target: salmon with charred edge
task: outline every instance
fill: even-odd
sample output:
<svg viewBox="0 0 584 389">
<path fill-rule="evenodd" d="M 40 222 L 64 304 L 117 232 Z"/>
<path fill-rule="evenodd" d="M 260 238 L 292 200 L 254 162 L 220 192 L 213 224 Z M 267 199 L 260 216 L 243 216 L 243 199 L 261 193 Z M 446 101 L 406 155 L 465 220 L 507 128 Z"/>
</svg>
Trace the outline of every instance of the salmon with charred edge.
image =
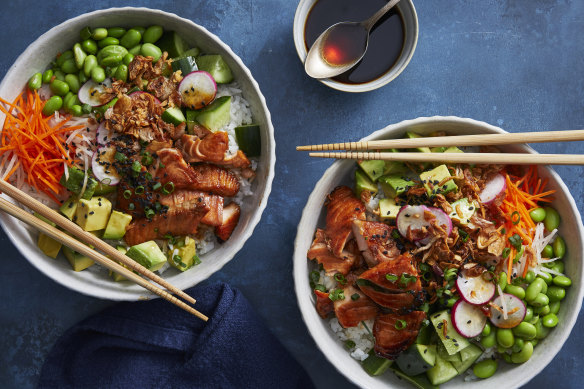
<svg viewBox="0 0 584 389">
<path fill-rule="evenodd" d="M 235 168 L 245 168 L 250 167 L 251 163 L 245 154 L 239 149 L 234 155 L 228 156 L 224 155 L 228 149 L 228 136 L 226 132 L 218 131 L 201 138 L 191 135 L 183 135 L 178 146 L 182 151 L 185 157 L 188 162 L 212 162 L 218 165 Z"/>
<path fill-rule="evenodd" d="M 317 312 L 321 318 L 325 319 L 334 309 L 333 301 L 329 297 L 329 293 L 325 292 L 315 289 L 314 291 L 316 298 L 316 308 Z"/>
<path fill-rule="evenodd" d="M 224 241 L 228 240 L 238 223 L 241 211 L 240 206 L 235 203 L 231 203 L 223 208 L 222 221 L 220 225 L 215 228 L 215 233 L 220 240 Z"/>
<path fill-rule="evenodd" d="M 391 237 L 391 233 L 395 228 L 389 226 L 383 223 L 360 220 L 354 220 L 352 228 L 355 239 L 369 267 L 373 267 L 380 263 L 390 261 L 396 259 L 400 254 L 400 250 L 397 248 L 396 243 Z"/>
<path fill-rule="evenodd" d="M 355 327 L 362 321 L 372 319 L 376 317 L 379 310 L 375 303 L 365 295 L 354 287 L 349 285 L 343 289 L 344 299 L 334 301 L 334 308 L 335 314 L 339 322 L 344 328 Z M 356 295 L 360 296 L 357 298 L 352 297 Z"/>
<path fill-rule="evenodd" d="M 326 243 L 325 231 L 321 229 L 317 229 L 314 240 L 310 249 L 307 254 L 308 259 L 315 260 L 322 265 L 327 274 L 331 276 L 337 273 L 347 275 L 355 262 L 356 258 L 352 253 L 346 250 L 342 251 L 340 257 L 333 255 Z"/>
<path fill-rule="evenodd" d="M 365 205 L 353 195 L 353 191 L 348 186 L 339 186 L 333 190 L 328 197 L 327 213 L 326 220 L 326 229 L 325 229 L 328 247 L 335 256 L 342 257 L 343 250 L 347 242 L 353 236 L 352 224 L 353 220 L 366 220 Z"/>
<path fill-rule="evenodd" d="M 426 315 L 424 311 L 414 311 L 407 314 L 401 315 L 393 313 L 385 314 L 381 314 L 376 318 L 373 329 L 373 334 L 375 338 L 375 343 L 374 350 L 380 356 L 393 360 L 402 352 L 412 345 L 416 339 L 423 320 L 425 319 Z"/>
<path fill-rule="evenodd" d="M 198 204 L 203 203 L 210 209 L 201 220 L 201 223 L 213 226 L 217 226 L 221 225 L 223 217 L 223 197 L 199 191 L 179 190 L 175 190 L 174 192 L 168 195 L 161 196 L 159 201 L 162 206 L 167 206 L 171 209 L 191 209 Z"/>
<path fill-rule="evenodd" d="M 159 163 L 158 167 L 153 175 L 155 180 L 161 182 L 163 185 L 169 182 L 173 183 L 175 189 L 187 189 L 207 192 L 223 196 L 234 196 L 239 190 L 239 183 L 236 175 L 226 169 L 216 166 L 208 164 L 201 164 L 194 166 L 188 165 L 179 151 L 173 148 L 167 148 L 158 151 Z"/>
</svg>

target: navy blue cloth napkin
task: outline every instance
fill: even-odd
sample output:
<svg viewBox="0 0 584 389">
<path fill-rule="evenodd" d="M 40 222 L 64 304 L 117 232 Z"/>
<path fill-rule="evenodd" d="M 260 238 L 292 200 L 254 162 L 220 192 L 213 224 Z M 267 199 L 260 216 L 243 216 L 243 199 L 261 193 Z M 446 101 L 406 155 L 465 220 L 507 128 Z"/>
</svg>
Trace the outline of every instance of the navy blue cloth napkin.
<svg viewBox="0 0 584 389">
<path fill-rule="evenodd" d="M 44 363 L 39 381 L 39 388 L 277 388 L 313 388 L 313 384 L 305 371 L 289 354 L 261 321 L 241 292 L 224 284 L 214 284 L 203 287 L 199 286 L 185 291 L 197 299 L 196 308 L 210 317 L 207 323 L 185 312 L 164 300 L 158 299 L 149 301 L 117 304 L 81 322 L 70 329 L 57 341 Z"/>
</svg>

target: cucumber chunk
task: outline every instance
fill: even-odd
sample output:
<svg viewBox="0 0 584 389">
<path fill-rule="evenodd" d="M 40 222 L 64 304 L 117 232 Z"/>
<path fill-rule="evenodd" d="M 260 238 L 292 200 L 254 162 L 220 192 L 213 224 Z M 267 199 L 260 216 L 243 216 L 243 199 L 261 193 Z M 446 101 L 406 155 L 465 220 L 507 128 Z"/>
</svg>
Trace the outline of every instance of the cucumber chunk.
<svg viewBox="0 0 584 389">
<path fill-rule="evenodd" d="M 261 141 L 260 130 L 259 125 L 253 124 L 237 126 L 234 131 L 235 131 L 236 139 L 240 149 L 249 157 L 253 157 L 261 155 Z"/>
<path fill-rule="evenodd" d="M 172 107 L 167 109 L 166 109 L 161 116 L 162 120 L 168 123 L 170 123 L 174 125 L 179 125 L 184 122 L 186 121 L 186 119 L 181 109 L 177 107 Z"/>
<path fill-rule="evenodd" d="M 458 372 L 451 363 L 437 356 L 435 365 L 430 369 L 426 372 L 428 378 L 433 385 L 439 385 L 448 381 L 457 376 Z"/>
<path fill-rule="evenodd" d="M 222 96 L 214 101 L 210 105 L 199 111 L 195 119 L 198 123 L 204 126 L 211 131 L 215 132 L 220 130 L 229 123 L 230 119 L 231 96 Z"/>
<path fill-rule="evenodd" d="M 460 375 L 464 372 L 481 356 L 483 352 L 481 348 L 473 344 L 471 344 L 465 348 L 460 351 L 461 362 L 451 362 L 453 366 L 458 372 Z"/>
<path fill-rule="evenodd" d="M 467 347 L 470 343 L 467 339 L 461 336 L 455 329 L 451 321 L 451 313 L 447 310 L 446 310 L 429 315 L 438 336 L 441 340 L 448 354 L 452 355 Z M 447 329 L 443 329 L 445 325 Z"/>
<path fill-rule="evenodd" d="M 67 179 L 64 173 L 60 180 L 60 184 L 73 193 L 80 195 L 83 186 L 85 175 L 84 171 L 74 167 L 69 167 L 68 170 L 69 177 Z M 87 182 L 85 189 L 81 198 L 87 200 L 91 199 L 94 193 L 96 187 L 98 183 L 94 178 L 88 177 Z"/>
<path fill-rule="evenodd" d="M 199 70 L 194 57 L 190 56 L 186 56 L 173 60 L 171 65 L 173 73 L 180 70 L 183 76 L 185 76 L 194 71 Z"/>
<path fill-rule="evenodd" d="M 157 41 L 157 45 L 163 52 L 166 51 L 170 58 L 174 58 L 181 57 L 187 49 L 187 45 L 179 34 L 173 31 L 168 31 L 163 34 L 163 36 Z"/>
<path fill-rule="evenodd" d="M 409 376 L 415 376 L 423 373 L 435 365 L 436 355 L 436 345 L 425 346 L 427 345 L 414 344 L 396 358 L 396 363 L 405 374 Z"/>
<path fill-rule="evenodd" d="M 204 55 L 196 58 L 196 61 L 199 69 L 210 73 L 217 83 L 222 84 L 229 83 L 233 81 L 233 76 L 231 70 L 227 64 L 224 60 L 220 55 Z"/>
<path fill-rule="evenodd" d="M 368 357 L 361 363 L 364 369 L 369 375 L 374 376 L 382 375 L 389 367 L 393 361 L 385 358 L 379 357 L 375 354 L 374 350 L 371 350 Z"/>
<path fill-rule="evenodd" d="M 394 365 L 390 367 L 390 368 L 398 378 L 402 379 L 410 383 L 414 387 L 420 389 L 438 389 L 437 386 L 431 384 L 426 375 L 422 374 L 414 376 L 410 376 L 401 371 L 399 368 Z"/>
</svg>

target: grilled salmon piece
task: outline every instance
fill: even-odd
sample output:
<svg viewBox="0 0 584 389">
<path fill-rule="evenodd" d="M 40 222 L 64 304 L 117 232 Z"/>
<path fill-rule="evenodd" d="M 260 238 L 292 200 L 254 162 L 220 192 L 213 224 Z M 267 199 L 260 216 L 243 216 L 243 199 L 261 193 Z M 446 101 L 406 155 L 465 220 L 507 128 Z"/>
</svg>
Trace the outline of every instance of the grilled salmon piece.
<svg viewBox="0 0 584 389">
<path fill-rule="evenodd" d="M 160 196 L 159 201 L 161 205 L 170 207 L 168 209 L 193 209 L 200 203 L 204 203 L 210 209 L 201 220 L 201 223 L 213 226 L 221 225 L 223 217 L 223 197 L 199 191 L 181 190 L 175 190 L 174 192 L 168 195 Z"/>
<path fill-rule="evenodd" d="M 215 233 L 220 240 L 224 241 L 228 240 L 238 223 L 241 211 L 238 204 L 233 202 L 223 208 L 221 224 L 215 228 Z"/>
<path fill-rule="evenodd" d="M 179 147 L 182 151 L 186 161 L 189 162 L 217 162 L 222 161 L 229 146 L 229 141 L 227 133 L 223 131 L 218 131 L 208 135 L 203 138 L 186 134 L 181 137 Z"/>
<path fill-rule="evenodd" d="M 178 150 L 171 148 L 167 148 L 157 151 L 160 164 L 154 175 L 155 180 L 161 182 L 163 185 L 169 182 L 173 183 L 175 189 L 186 189 L 207 192 L 222 196 L 234 196 L 239 190 L 239 183 L 236 175 L 221 167 L 208 164 L 199 164 L 195 166 L 188 165 Z"/>
<path fill-rule="evenodd" d="M 360 220 L 354 220 L 352 227 L 355 239 L 369 267 L 373 267 L 380 263 L 390 261 L 396 258 L 400 255 L 400 250 L 397 248 L 395 240 L 391 237 L 392 231 L 396 229 L 383 223 Z"/>
<path fill-rule="evenodd" d="M 347 275 L 355 262 L 356 256 L 350 252 L 345 250 L 342 252 L 340 257 L 334 256 L 325 242 L 325 232 L 321 229 L 317 229 L 315 238 L 307 254 L 307 259 L 315 260 L 322 265 L 327 274 L 331 276 L 337 273 Z"/>
<path fill-rule="evenodd" d="M 353 195 L 353 191 L 348 186 L 339 186 L 333 190 L 328 197 L 329 201 L 327 207 L 326 226 L 325 233 L 326 231 L 327 244 L 333 254 L 338 257 L 342 257 L 343 250 L 347 242 L 353 236 L 352 223 L 355 219 L 366 220 L 365 209 L 365 205 Z"/>
<path fill-rule="evenodd" d="M 176 209 L 170 210 L 163 214 L 158 214 L 149 219 L 143 218 L 132 221 L 128 228 L 124 238 L 127 244 L 131 246 L 155 239 L 161 239 L 168 234 L 175 236 L 183 236 L 195 234 L 200 221 L 205 215 L 209 211 L 209 207 L 203 202 L 198 204 L 192 209 Z"/>
<path fill-rule="evenodd" d="M 380 286 L 384 289 L 398 293 L 409 291 L 420 292 L 422 289 L 421 282 L 418 276 L 418 271 L 414 265 L 412 257 L 408 252 L 390 261 L 383 262 L 376 266 L 362 273 L 359 278 L 371 281 L 373 283 Z"/>
<path fill-rule="evenodd" d="M 360 291 L 352 286 L 349 285 L 343 289 L 344 299 L 334 301 L 334 308 L 335 314 L 339 322 L 344 328 L 355 327 L 362 321 L 372 319 L 376 317 L 379 310 L 375 303 Z"/>
<path fill-rule="evenodd" d="M 393 313 L 385 314 L 381 314 L 376 318 L 373 329 L 373 334 L 375 338 L 375 343 L 374 350 L 380 356 L 390 359 L 395 359 L 399 354 L 407 349 L 416 339 L 423 320 L 425 319 L 426 315 L 424 311 L 414 311 L 407 314 L 401 315 Z"/>
<path fill-rule="evenodd" d="M 333 301 L 329 297 L 329 293 L 320 291 L 315 289 L 314 291 L 316 298 L 316 309 L 318 314 L 324 319 L 331 313 L 334 309 Z"/>
</svg>

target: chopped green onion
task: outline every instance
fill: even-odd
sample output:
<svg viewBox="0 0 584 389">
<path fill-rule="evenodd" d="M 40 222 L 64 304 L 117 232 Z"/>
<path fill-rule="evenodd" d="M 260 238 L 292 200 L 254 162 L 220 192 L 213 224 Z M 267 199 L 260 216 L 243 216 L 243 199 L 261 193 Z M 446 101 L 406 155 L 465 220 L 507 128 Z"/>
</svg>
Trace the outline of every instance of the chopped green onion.
<svg viewBox="0 0 584 389">
<path fill-rule="evenodd" d="M 131 170 L 137 173 L 141 171 L 142 166 L 139 161 L 135 161 L 132 163 Z"/>
<path fill-rule="evenodd" d="M 386 276 L 385 276 L 388 281 L 392 282 L 396 282 L 398 280 L 398 276 L 393 274 L 386 274 Z"/>
<path fill-rule="evenodd" d="M 147 152 L 145 152 L 142 157 L 142 161 L 141 159 L 143 165 L 147 166 L 151 165 L 153 161 L 153 157 Z"/>
<path fill-rule="evenodd" d="M 320 284 L 316 284 L 318 285 L 315 285 L 314 289 L 324 293 L 326 293 L 326 289 L 324 285 Z"/>
<path fill-rule="evenodd" d="M 128 206 L 129 211 L 130 210 L 134 210 L 135 208 L 135 207 L 134 203 L 130 203 Z"/>
<path fill-rule="evenodd" d="M 342 289 L 335 289 L 329 293 L 329 299 L 333 301 L 342 300 L 346 299 L 345 298 L 344 293 Z"/>
<path fill-rule="evenodd" d="M 114 155 L 114 159 L 117 161 L 122 162 L 126 160 L 127 160 L 127 156 L 119 152 L 116 152 Z"/>
<path fill-rule="evenodd" d="M 513 225 L 517 225 L 521 220 L 521 216 L 519 212 L 518 211 L 514 211 L 511 215 L 511 220 Z"/>
<path fill-rule="evenodd" d="M 409 283 L 416 282 L 417 279 L 416 276 L 413 276 L 407 273 L 402 273 L 400 279 L 400 283 L 404 285 L 405 286 L 407 286 Z"/>
<path fill-rule="evenodd" d="M 125 199 L 129 199 L 131 196 L 132 195 L 132 191 L 130 190 L 126 190 L 123 192 L 123 196 Z"/>
<path fill-rule="evenodd" d="M 346 279 L 343 274 L 339 273 L 337 273 L 334 275 L 334 279 L 342 285 L 346 284 Z"/>
<path fill-rule="evenodd" d="M 505 247 L 503 250 L 502 255 L 503 259 L 507 259 L 510 254 L 510 250 L 511 251 L 509 247 Z"/>
<path fill-rule="evenodd" d="M 513 263 L 517 263 L 520 260 L 524 253 L 524 247 L 521 247 L 521 248 L 517 253 L 514 259 L 513 258 Z"/>
<path fill-rule="evenodd" d="M 507 234 L 506 233 L 506 229 L 504 228 L 502 228 L 501 233 L 503 235 Z"/>
<path fill-rule="evenodd" d="M 467 242 L 469 238 L 469 234 L 466 231 L 462 230 L 459 229 L 459 234 L 463 242 Z"/>
<path fill-rule="evenodd" d="M 100 183 L 104 185 L 109 185 L 111 182 L 112 181 L 111 178 L 107 177 L 100 181 Z"/>
<path fill-rule="evenodd" d="M 157 212 L 161 210 L 162 208 L 162 204 L 161 206 L 160 202 L 156 202 L 154 206 Z"/>
<path fill-rule="evenodd" d="M 149 208 L 146 208 L 145 210 L 145 214 L 148 219 L 152 218 L 155 214 L 155 211 Z"/>
<path fill-rule="evenodd" d="M 355 342 L 351 340 L 347 340 L 345 343 L 345 347 L 348 349 L 352 349 L 356 346 Z"/>
<path fill-rule="evenodd" d="M 168 233 L 164 235 L 163 238 L 169 240 L 170 245 L 171 244 L 175 244 L 176 242 L 175 238 L 169 233 Z"/>
<path fill-rule="evenodd" d="M 516 248 L 516 250 L 520 250 L 523 242 L 521 236 L 517 233 L 512 236 L 508 238 L 509 241 L 514 248 Z"/>
<path fill-rule="evenodd" d="M 174 190 L 174 184 L 171 180 L 164 185 L 164 186 L 162 190 L 162 193 L 166 195 L 169 194 L 171 194 Z"/>
<path fill-rule="evenodd" d="M 310 279 L 313 283 L 317 283 L 319 281 L 320 277 L 320 272 L 316 271 L 312 271 L 310 274 Z"/>
<path fill-rule="evenodd" d="M 401 239 L 401 236 L 398 230 L 396 229 L 394 229 L 391 234 L 392 238 L 397 239 Z"/>
<path fill-rule="evenodd" d="M 182 260 L 182 257 L 179 255 L 174 255 L 173 258 L 173 262 L 174 260 L 175 264 L 179 264 Z"/>
<path fill-rule="evenodd" d="M 420 263 L 419 267 L 420 269 L 420 271 L 424 272 L 428 272 L 430 270 L 430 266 L 428 264 L 424 263 Z"/>
<path fill-rule="evenodd" d="M 432 278 L 432 273 L 430 272 L 425 272 L 424 274 L 423 272 L 422 278 L 426 281 L 430 281 Z"/>
<path fill-rule="evenodd" d="M 200 258 L 195 254 L 193 257 L 194 266 L 199 265 L 201 262 Z"/>
<path fill-rule="evenodd" d="M 142 185 L 138 186 L 135 190 L 135 193 L 139 195 L 139 194 L 143 194 L 144 192 L 144 186 L 140 186 Z"/>
<path fill-rule="evenodd" d="M 352 300 L 355 301 L 359 299 L 360 297 L 361 296 L 357 293 L 354 293 L 351 297 Z"/>
<path fill-rule="evenodd" d="M 406 328 L 407 326 L 407 322 L 405 320 L 399 319 L 396 321 L 395 328 L 398 330 L 402 330 Z"/>
<path fill-rule="evenodd" d="M 157 183 L 153 185 L 152 189 L 155 190 L 159 190 L 157 189 L 161 188 L 162 184 L 159 182 L 157 182 Z"/>
</svg>

